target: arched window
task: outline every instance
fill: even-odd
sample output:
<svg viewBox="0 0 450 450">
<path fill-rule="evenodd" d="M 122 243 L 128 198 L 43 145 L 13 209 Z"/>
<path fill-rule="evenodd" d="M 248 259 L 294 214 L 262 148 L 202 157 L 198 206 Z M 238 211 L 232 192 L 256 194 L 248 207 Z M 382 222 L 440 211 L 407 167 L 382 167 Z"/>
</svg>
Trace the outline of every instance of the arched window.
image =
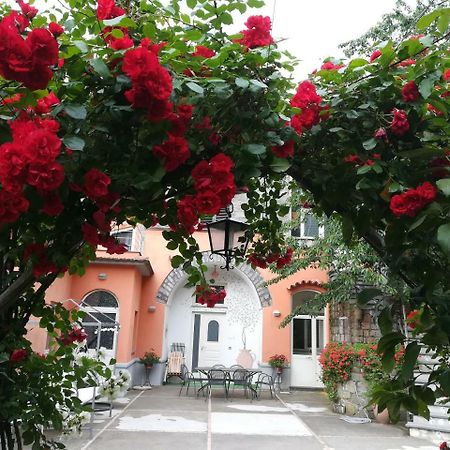
<svg viewBox="0 0 450 450">
<path fill-rule="evenodd" d="M 208 324 L 207 337 L 207 341 L 212 342 L 218 342 L 219 340 L 219 323 L 215 320 L 211 320 Z"/>
<path fill-rule="evenodd" d="M 96 350 L 98 346 L 106 349 L 109 357 L 115 357 L 116 334 L 118 330 L 117 326 L 119 311 L 118 301 L 114 295 L 106 291 L 99 290 L 90 293 L 85 298 L 82 303 L 84 310 L 87 314 L 82 320 L 83 326 L 88 336 L 87 341 L 87 347 L 92 350 Z"/>
<path fill-rule="evenodd" d="M 118 308 L 118 303 L 115 297 L 110 293 L 106 291 L 100 291 L 100 290 L 91 293 L 85 298 L 83 302 L 85 306 L 90 306 L 96 308 L 100 308 L 104 307 L 111 308 Z"/>
</svg>

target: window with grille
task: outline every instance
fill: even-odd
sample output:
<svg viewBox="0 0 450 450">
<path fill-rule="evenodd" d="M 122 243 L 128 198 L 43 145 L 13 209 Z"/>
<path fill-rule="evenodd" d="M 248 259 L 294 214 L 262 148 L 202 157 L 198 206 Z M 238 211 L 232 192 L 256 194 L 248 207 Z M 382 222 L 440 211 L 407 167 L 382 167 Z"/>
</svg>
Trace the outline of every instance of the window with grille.
<svg viewBox="0 0 450 450">
<path fill-rule="evenodd" d="M 126 247 L 128 251 L 132 251 L 132 246 L 133 230 L 129 230 L 125 231 L 121 231 L 113 233 L 113 235 L 117 240 L 120 244 L 122 244 Z"/>
</svg>

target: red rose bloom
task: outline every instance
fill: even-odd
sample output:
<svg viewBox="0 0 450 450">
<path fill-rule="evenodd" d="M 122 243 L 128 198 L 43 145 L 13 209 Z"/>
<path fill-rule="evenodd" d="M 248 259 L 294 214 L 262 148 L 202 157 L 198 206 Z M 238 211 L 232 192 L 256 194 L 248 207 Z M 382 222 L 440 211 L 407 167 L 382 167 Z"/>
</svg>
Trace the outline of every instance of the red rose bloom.
<svg viewBox="0 0 450 450">
<path fill-rule="evenodd" d="M 196 48 L 196 50 L 192 55 L 192 56 L 197 57 L 210 58 L 214 56 L 215 56 L 216 52 L 213 50 L 207 47 L 200 45 L 199 44 Z"/>
<path fill-rule="evenodd" d="M 86 173 L 84 177 L 84 190 L 87 196 L 94 200 L 100 197 L 102 197 L 108 194 L 108 187 L 111 183 L 111 180 L 109 176 L 97 169 L 93 168 Z"/>
<path fill-rule="evenodd" d="M 264 17 L 260 15 L 250 16 L 245 23 L 247 29 L 242 31 L 243 37 L 238 41 L 243 45 L 251 49 L 252 48 L 267 46 L 274 42 L 272 37 L 270 33 L 271 29 L 271 22 L 269 17 Z"/>
<path fill-rule="evenodd" d="M 163 160 L 166 171 L 169 172 L 176 170 L 179 166 L 183 164 L 189 159 L 190 155 L 189 146 L 187 141 L 182 137 L 178 136 L 174 136 L 169 134 L 169 138 L 164 142 L 161 145 L 153 147 L 153 153 L 159 158 Z"/>
<path fill-rule="evenodd" d="M 416 60 L 414 59 L 406 59 L 406 60 L 399 62 L 398 66 L 401 67 L 407 67 L 416 63 Z"/>
<path fill-rule="evenodd" d="M 415 217 L 420 210 L 435 199 L 438 190 L 429 182 L 426 182 L 414 189 L 409 189 L 404 193 L 392 196 L 390 203 L 390 208 L 394 215 L 399 216 L 406 215 L 410 217 Z"/>
<path fill-rule="evenodd" d="M 447 442 L 443 441 L 445 442 L 443 442 L 439 445 L 439 449 L 442 450 L 449 450 L 449 448 L 447 444 Z"/>
<path fill-rule="evenodd" d="M 412 102 L 417 101 L 420 96 L 420 94 L 418 88 L 416 84 L 413 80 L 411 80 L 404 85 L 401 92 L 402 93 L 403 101 L 406 102 Z"/>
<path fill-rule="evenodd" d="M 393 112 L 393 119 L 391 123 L 391 132 L 397 136 L 402 136 L 407 133 L 410 127 L 407 115 L 405 111 L 394 108 L 392 112 Z"/>
<path fill-rule="evenodd" d="M 370 57 L 370 61 L 371 63 L 376 59 L 382 55 L 382 53 L 380 49 L 376 49 L 371 55 Z"/>
<path fill-rule="evenodd" d="M 291 140 L 287 142 L 280 146 L 275 146 L 271 147 L 272 152 L 278 157 L 281 158 L 286 158 L 294 155 L 294 141 Z"/>
<path fill-rule="evenodd" d="M 53 133 L 45 129 L 37 129 L 29 134 L 24 140 L 23 144 L 24 152 L 32 163 L 45 164 L 54 161 L 60 153 L 61 145 L 61 140 Z"/>
<path fill-rule="evenodd" d="M 34 7 L 27 3 L 26 3 L 22 0 L 17 0 L 17 2 L 19 5 L 21 9 L 22 13 L 30 19 L 33 19 L 36 15 L 38 13 L 38 9 Z"/>
<path fill-rule="evenodd" d="M 43 192 L 44 206 L 40 211 L 47 215 L 52 217 L 60 214 L 64 209 L 64 205 L 61 200 L 57 193 L 53 192 Z"/>
<path fill-rule="evenodd" d="M 190 234 L 191 234 L 195 231 L 195 227 L 198 223 L 198 215 L 195 209 L 194 204 L 194 197 L 189 195 L 182 198 L 182 199 L 177 202 L 177 217 L 180 223 L 185 230 Z"/>
<path fill-rule="evenodd" d="M 32 30 L 28 35 L 26 41 L 30 48 L 34 59 L 38 64 L 48 66 L 57 64 L 58 58 L 58 45 L 55 39 L 49 31 L 43 28 L 38 28 Z"/>
<path fill-rule="evenodd" d="M 386 144 L 387 143 L 389 142 L 387 133 L 385 128 L 381 127 L 374 132 L 374 137 L 377 139 L 383 140 Z"/>
<path fill-rule="evenodd" d="M 62 26 L 55 22 L 51 22 L 48 28 L 51 33 L 54 37 L 57 37 L 64 33 L 64 29 Z"/>
<path fill-rule="evenodd" d="M 333 62 L 329 61 L 326 62 L 321 65 L 321 70 L 338 70 L 343 67 L 345 66 L 341 64 L 334 64 Z"/>
<path fill-rule="evenodd" d="M 448 81 L 450 78 L 450 68 L 446 70 L 443 75 L 443 79 L 446 81 Z"/>
<path fill-rule="evenodd" d="M 100 20 L 105 20 L 114 18 L 125 14 L 127 12 L 121 8 L 116 6 L 114 0 L 98 0 L 97 9 L 97 18 Z"/>
<path fill-rule="evenodd" d="M 221 209 L 222 203 L 219 196 L 212 191 L 203 191 L 198 194 L 195 198 L 195 206 L 197 210 L 200 214 L 214 215 L 218 213 Z"/>
<path fill-rule="evenodd" d="M 31 164 L 28 169 L 27 179 L 26 180 L 28 184 L 35 187 L 39 190 L 50 191 L 57 189 L 61 185 L 64 180 L 64 168 L 58 162 L 52 162 L 48 164 Z"/>
<path fill-rule="evenodd" d="M 14 350 L 13 350 L 10 356 L 10 361 L 15 363 L 23 361 L 28 355 L 28 351 L 25 349 L 16 349 Z"/>
</svg>

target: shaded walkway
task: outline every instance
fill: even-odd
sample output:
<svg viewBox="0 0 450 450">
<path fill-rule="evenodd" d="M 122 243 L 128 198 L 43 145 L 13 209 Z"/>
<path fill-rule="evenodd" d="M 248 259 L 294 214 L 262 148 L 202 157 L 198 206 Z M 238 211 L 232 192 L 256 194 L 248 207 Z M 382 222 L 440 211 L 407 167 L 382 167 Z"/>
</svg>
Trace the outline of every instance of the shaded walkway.
<svg viewBox="0 0 450 450">
<path fill-rule="evenodd" d="M 178 388 L 174 386 L 161 386 L 149 391 L 130 391 L 126 398 L 115 404 L 111 420 L 105 413 L 96 417 L 93 431 L 85 430 L 82 436 L 66 441 L 69 450 L 142 450 L 146 449 L 169 450 L 270 450 L 279 448 L 285 450 L 332 450 L 364 449 L 371 450 L 435 450 L 437 446 L 426 441 L 409 437 L 404 428 L 373 423 L 367 424 L 350 424 L 340 420 L 339 416 L 330 411 L 328 402 L 323 394 L 318 392 L 301 391 L 280 396 L 280 400 L 267 398 L 252 402 L 238 393 L 232 401 L 226 401 L 217 391 L 210 402 L 201 398 L 178 396 Z"/>
</svg>

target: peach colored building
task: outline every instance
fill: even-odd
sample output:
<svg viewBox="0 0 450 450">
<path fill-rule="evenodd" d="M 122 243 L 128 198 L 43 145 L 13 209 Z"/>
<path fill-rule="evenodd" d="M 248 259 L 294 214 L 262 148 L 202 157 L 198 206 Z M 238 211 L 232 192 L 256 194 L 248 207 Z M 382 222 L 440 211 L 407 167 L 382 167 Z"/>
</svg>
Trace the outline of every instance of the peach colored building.
<svg viewBox="0 0 450 450">
<path fill-rule="evenodd" d="M 153 349 L 165 360 L 173 343 L 184 344 L 186 365 L 191 369 L 220 363 L 229 366 L 239 363 L 244 366 L 259 367 L 270 374 L 271 370 L 267 362 L 271 355 L 281 353 L 288 357 L 291 366 L 283 374 L 284 385 L 304 387 L 320 387 L 318 356 L 329 338 L 328 311 L 321 316 L 298 316 L 285 328 L 278 327 L 283 318 L 305 298 L 316 295 L 323 290 L 322 286 L 327 280 L 327 272 L 313 268 L 301 271 L 275 284 L 269 285 L 264 283 L 273 276 L 269 270 L 254 270 L 248 265 L 242 265 L 229 271 L 222 269 L 223 261 L 216 255 L 210 256 L 207 232 L 198 232 L 195 236 L 204 252 L 204 261 L 208 268 L 208 274 L 216 286 L 224 286 L 227 292 L 224 303 L 211 308 L 196 303 L 193 288 L 185 287 L 185 273 L 180 269 L 172 269 L 170 259 L 175 253 L 166 249 L 160 228 L 121 228 L 117 236 L 131 250 L 124 254 L 111 256 L 100 250 L 97 253 L 97 260 L 88 267 L 84 276 L 65 276 L 54 283 L 47 292 L 47 302 L 57 302 L 72 299 L 91 315 L 84 319 L 90 348 L 95 348 L 98 340 L 117 361 L 117 367 L 126 368 L 131 372 L 135 383 L 141 383 L 143 376 L 143 366 L 137 362 L 146 351 Z M 35 329 L 31 333 L 37 350 L 45 351 L 46 339 L 42 332 Z M 96 327 L 92 326 L 92 316 L 111 322 L 98 336 Z M 155 385 L 163 380 L 164 364 L 152 370 L 152 381 Z M 116 321 L 121 327 L 115 327 Z"/>
</svg>

